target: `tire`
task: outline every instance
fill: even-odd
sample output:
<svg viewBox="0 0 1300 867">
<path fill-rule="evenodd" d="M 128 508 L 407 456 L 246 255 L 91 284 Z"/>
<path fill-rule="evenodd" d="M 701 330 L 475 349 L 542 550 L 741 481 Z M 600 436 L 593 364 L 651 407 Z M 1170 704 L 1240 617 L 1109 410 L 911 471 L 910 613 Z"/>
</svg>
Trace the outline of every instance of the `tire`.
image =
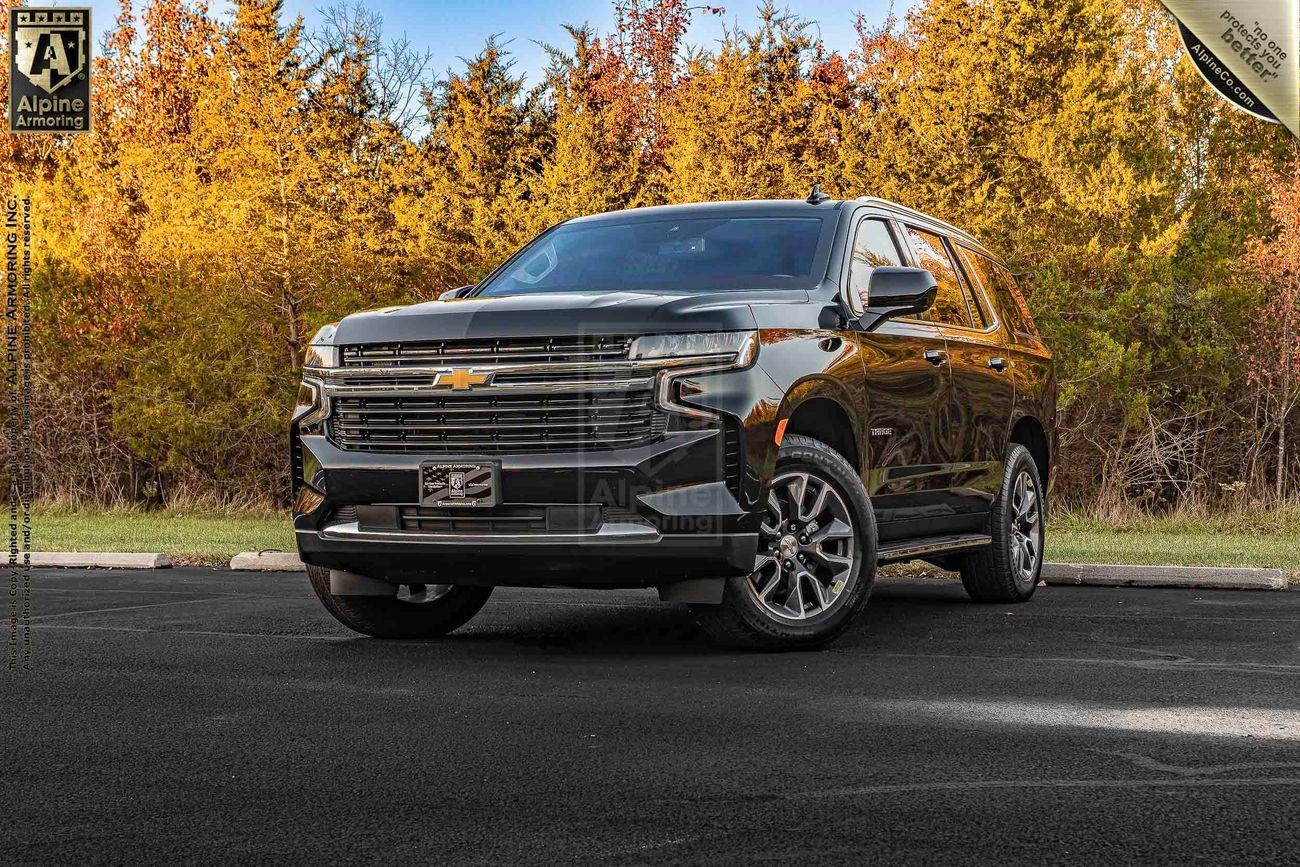
<svg viewBox="0 0 1300 867">
<path fill-rule="evenodd" d="M 327 610 L 339 621 L 354 631 L 377 638 L 408 639 L 442 636 L 465 624 L 484 606 L 492 592 L 492 587 L 451 586 L 429 601 L 418 602 L 397 596 L 334 595 L 330 590 L 330 569 L 308 564 L 307 570 L 311 586 Z M 435 585 L 406 585 L 411 588 L 430 587 Z"/>
<path fill-rule="evenodd" d="M 876 574 L 877 543 L 873 509 L 858 474 L 842 456 L 821 441 L 799 435 L 787 435 L 779 449 L 775 476 L 768 492 L 769 509 L 763 520 L 759 556 L 754 574 L 728 578 L 721 605 L 692 605 L 697 621 L 712 640 L 725 646 L 761 650 L 816 649 L 840 637 L 865 606 Z M 816 525 L 813 531 L 801 537 L 798 531 Z M 797 513 L 789 505 L 802 502 Z M 787 523 L 792 515 L 797 519 L 792 527 Z M 824 487 L 832 492 L 821 498 Z"/>
<path fill-rule="evenodd" d="M 992 545 L 963 556 L 960 566 L 962 582 L 970 598 L 979 602 L 1017 603 L 1028 601 L 1036 589 L 1041 571 L 1043 556 L 1045 494 L 1037 466 L 1030 453 L 1024 446 L 1013 444 L 1008 451 L 1000 492 L 991 509 L 987 531 L 992 540 Z M 1026 494 L 1032 495 L 1032 504 L 1026 504 Z"/>
</svg>

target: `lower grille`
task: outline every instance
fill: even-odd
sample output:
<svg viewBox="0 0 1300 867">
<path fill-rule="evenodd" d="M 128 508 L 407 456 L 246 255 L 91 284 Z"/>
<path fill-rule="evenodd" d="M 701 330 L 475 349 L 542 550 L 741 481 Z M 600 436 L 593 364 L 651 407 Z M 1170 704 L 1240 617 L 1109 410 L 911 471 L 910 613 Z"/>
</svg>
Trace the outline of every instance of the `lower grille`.
<svg viewBox="0 0 1300 867">
<path fill-rule="evenodd" d="M 741 498 L 742 469 L 744 465 L 744 450 L 740 429 L 735 423 L 727 423 L 723 435 L 723 451 L 724 475 L 729 490 L 739 501 Z"/>
<path fill-rule="evenodd" d="M 666 416 L 655 409 L 650 388 L 622 391 L 521 394 L 438 395 L 405 393 L 380 396 L 335 396 L 330 427 L 332 439 L 341 449 L 378 452 L 415 452 L 433 454 L 473 453 L 483 454 L 602 450 L 639 446 L 663 435 L 667 424 Z"/>
<path fill-rule="evenodd" d="M 463 510 L 416 507 L 401 507 L 400 512 L 400 530 L 408 532 L 459 534 L 522 534 L 547 532 L 547 511 L 545 506 L 499 506 L 487 513 L 470 514 Z"/>
<path fill-rule="evenodd" d="M 291 466 L 290 493 L 291 500 L 297 497 L 299 491 L 304 481 L 304 459 L 301 442 L 297 434 L 296 423 L 290 433 L 290 462 Z"/>
<path fill-rule="evenodd" d="M 465 509 L 404 506 L 398 508 L 399 531 L 439 534 L 488 535 L 492 534 L 595 533 L 606 523 L 644 523 L 644 518 L 624 508 L 593 505 L 502 505 L 481 511 L 470 511 Z"/>
</svg>

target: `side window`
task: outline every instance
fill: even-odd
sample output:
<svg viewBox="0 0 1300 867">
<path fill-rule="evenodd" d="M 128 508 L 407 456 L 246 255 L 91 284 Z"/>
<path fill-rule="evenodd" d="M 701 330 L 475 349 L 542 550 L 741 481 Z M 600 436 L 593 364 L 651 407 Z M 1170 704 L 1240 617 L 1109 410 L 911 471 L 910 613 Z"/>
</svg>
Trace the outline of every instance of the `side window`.
<svg viewBox="0 0 1300 867">
<path fill-rule="evenodd" d="M 963 248 L 962 257 L 984 287 L 986 292 L 992 295 L 1001 314 L 1013 332 L 1037 338 L 1038 333 L 1026 304 L 1016 285 L 1013 277 L 1006 268 L 981 255 Z"/>
<path fill-rule="evenodd" d="M 955 267 L 948 255 L 940 236 L 932 233 L 908 226 L 906 230 L 917 259 L 917 266 L 932 272 L 939 288 L 934 306 L 922 316 L 926 321 L 966 327 L 973 327 L 962 286 L 959 281 Z"/>
<path fill-rule="evenodd" d="M 902 262 L 901 253 L 888 226 L 882 219 L 864 219 L 857 228 L 852 247 L 848 286 L 848 296 L 859 312 L 868 305 L 868 287 L 872 272 L 879 266 L 900 266 Z"/>
<path fill-rule="evenodd" d="M 1006 306 L 1013 311 L 1013 328 L 1018 332 L 1035 338 L 1039 338 L 1039 332 L 1030 313 L 1026 302 L 1017 285 L 1013 276 L 1006 268 L 995 263 L 995 270 L 998 275 L 998 282 L 1007 296 Z"/>
<path fill-rule="evenodd" d="M 989 308 L 992 299 L 996 293 L 996 280 L 991 261 L 965 247 L 954 244 L 967 284 L 973 307 L 986 328 L 997 318 Z"/>
</svg>

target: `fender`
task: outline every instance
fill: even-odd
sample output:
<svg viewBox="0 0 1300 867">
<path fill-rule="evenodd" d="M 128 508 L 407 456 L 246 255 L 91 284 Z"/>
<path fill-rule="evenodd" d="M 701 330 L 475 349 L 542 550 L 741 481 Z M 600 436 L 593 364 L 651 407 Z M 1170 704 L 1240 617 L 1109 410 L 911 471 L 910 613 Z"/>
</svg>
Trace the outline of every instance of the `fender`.
<svg viewBox="0 0 1300 867">
<path fill-rule="evenodd" d="M 852 438 L 860 463 L 865 465 L 865 458 L 868 453 L 865 432 L 862 427 L 860 412 L 848 388 L 843 383 L 824 375 L 813 375 L 800 380 L 784 397 L 777 414 L 777 427 L 783 428 L 782 423 L 793 417 L 800 407 L 814 400 L 828 400 L 838 406 L 849 422 Z M 862 465 L 860 469 L 865 476 L 866 466 Z"/>
</svg>

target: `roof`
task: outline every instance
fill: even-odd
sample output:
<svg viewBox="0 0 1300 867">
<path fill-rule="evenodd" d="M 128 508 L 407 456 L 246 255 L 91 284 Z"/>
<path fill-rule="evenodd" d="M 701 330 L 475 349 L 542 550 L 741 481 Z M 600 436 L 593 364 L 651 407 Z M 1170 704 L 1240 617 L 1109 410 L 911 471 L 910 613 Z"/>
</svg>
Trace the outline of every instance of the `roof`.
<svg viewBox="0 0 1300 867">
<path fill-rule="evenodd" d="M 569 223 L 596 222 L 608 220 L 648 219 L 646 220 L 713 216 L 720 212 L 755 215 L 808 216 L 821 212 L 831 212 L 839 209 L 845 202 L 829 200 L 815 205 L 802 200 L 784 199 L 693 203 L 636 208 L 573 218 Z"/>
<path fill-rule="evenodd" d="M 883 209 L 920 223 L 925 223 L 955 238 L 966 241 L 987 251 L 984 245 L 974 236 L 962 229 L 952 224 L 911 208 L 889 200 L 874 197 L 861 196 L 856 201 Z"/>
</svg>

